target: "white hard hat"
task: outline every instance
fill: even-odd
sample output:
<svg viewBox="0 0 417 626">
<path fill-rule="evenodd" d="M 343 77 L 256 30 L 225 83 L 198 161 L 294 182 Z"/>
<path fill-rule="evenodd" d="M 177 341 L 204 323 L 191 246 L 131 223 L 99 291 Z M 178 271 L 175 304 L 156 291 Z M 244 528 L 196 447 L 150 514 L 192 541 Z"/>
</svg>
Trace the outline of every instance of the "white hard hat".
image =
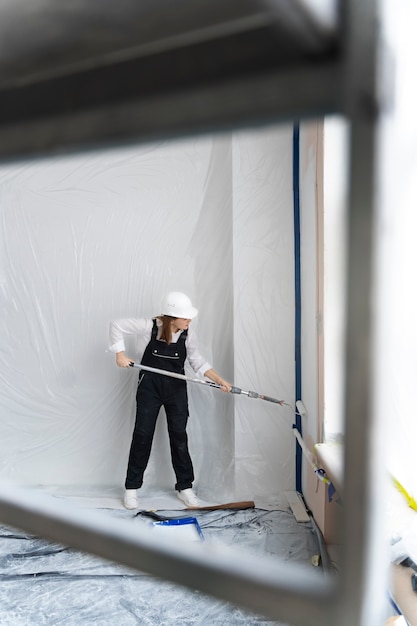
<svg viewBox="0 0 417 626">
<path fill-rule="evenodd" d="M 170 292 L 164 301 L 162 310 L 162 314 L 171 316 L 177 318 L 192 319 L 197 316 L 198 310 L 192 306 L 190 298 L 182 292 Z"/>
</svg>

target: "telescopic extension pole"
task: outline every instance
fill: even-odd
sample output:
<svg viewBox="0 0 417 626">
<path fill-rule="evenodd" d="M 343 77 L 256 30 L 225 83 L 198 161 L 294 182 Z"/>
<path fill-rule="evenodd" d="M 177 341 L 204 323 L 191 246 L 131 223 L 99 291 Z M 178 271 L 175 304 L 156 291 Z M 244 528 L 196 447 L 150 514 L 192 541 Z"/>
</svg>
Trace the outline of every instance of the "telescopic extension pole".
<svg viewBox="0 0 417 626">
<path fill-rule="evenodd" d="M 184 375 L 160 369 L 146 366 L 131 361 L 130 366 L 138 369 L 179 379 L 208 386 L 217 389 L 221 389 L 221 385 L 211 381 L 199 378 L 194 378 Z M 287 404 L 284 400 L 280 400 L 252 391 L 246 391 L 234 386 L 231 386 L 230 393 L 246 395 L 250 398 L 256 398 L 281 405 Z"/>
</svg>

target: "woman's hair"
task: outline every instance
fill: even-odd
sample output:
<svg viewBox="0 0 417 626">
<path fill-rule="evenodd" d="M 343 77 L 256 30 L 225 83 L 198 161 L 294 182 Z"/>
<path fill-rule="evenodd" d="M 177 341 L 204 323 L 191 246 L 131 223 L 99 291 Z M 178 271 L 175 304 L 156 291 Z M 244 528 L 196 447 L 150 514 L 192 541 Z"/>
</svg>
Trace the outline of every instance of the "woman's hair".
<svg viewBox="0 0 417 626">
<path fill-rule="evenodd" d="M 160 339 L 165 341 L 169 345 L 172 341 L 172 329 L 171 322 L 177 318 L 167 315 L 161 315 L 157 317 L 162 323 Z"/>
</svg>

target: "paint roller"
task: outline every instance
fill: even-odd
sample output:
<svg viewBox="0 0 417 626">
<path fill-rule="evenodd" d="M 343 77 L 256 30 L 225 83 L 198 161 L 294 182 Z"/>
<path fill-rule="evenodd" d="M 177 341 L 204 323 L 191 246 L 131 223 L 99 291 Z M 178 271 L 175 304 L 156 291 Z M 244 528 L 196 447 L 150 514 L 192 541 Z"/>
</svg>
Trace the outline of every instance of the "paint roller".
<svg viewBox="0 0 417 626">
<path fill-rule="evenodd" d="M 133 362 L 131 362 L 129 366 L 146 371 L 186 381 L 203 385 L 217 389 L 222 389 L 222 386 L 212 381 L 206 379 L 189 377 L 185 375 L 147 366 Z M 283 400 L 279 400 L 275 398 L 258 393 L 254 391 L 246 391 L 232 385 L 230 392 L 234 394 L 240 394 L 245 395 L 250 398 L 261 399 L 270 402 L 278 404 L 282 406 L 288 404 Z"/>
</svg>

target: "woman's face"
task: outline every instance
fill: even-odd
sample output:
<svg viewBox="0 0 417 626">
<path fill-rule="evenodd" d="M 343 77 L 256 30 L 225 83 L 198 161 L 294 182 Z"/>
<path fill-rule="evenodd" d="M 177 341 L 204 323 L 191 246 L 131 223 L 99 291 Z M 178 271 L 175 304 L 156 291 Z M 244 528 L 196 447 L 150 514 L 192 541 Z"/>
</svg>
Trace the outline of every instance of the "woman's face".
<svg viewBox="0 0 417 626">
<path fill-rule="evenodd" d="M 192 320 L 191 319 L 181 318 L 176 318 L 172 323 L 173 331 L 176 332 L 179 330 L 187 330 Z"/>
</svg>

